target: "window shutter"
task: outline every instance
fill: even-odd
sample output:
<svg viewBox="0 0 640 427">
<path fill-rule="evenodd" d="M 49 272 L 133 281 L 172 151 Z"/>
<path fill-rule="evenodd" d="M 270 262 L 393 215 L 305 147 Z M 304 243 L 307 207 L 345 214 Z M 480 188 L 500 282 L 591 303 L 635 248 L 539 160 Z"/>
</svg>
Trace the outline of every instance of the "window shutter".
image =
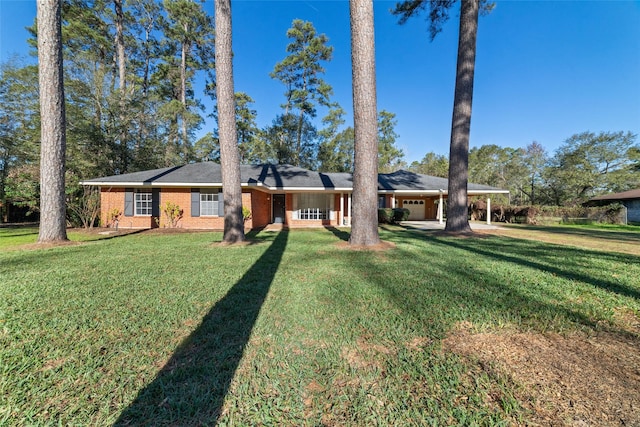
<svg viewBox="0 0 640 427">
<path fill-rule="evenodd" d="M 133 189 L 127 188 L 129 189 L 125 189 L 124 211 L 124 215 L 128 217 L 133 216 L 134 214 L 134 194 Z"/>
<path fill-rule="evenodd" d="M 155 217 L 159 218 L 160 216 L 160 189 L 158 188 L 154 188 L 156 189 L 152 189 L 152 216 Z"/>
<path fill-rule="evenodd" d="M 191 191 L 191 216 L 194 217 L 199 217 L 200 215 L 200 192 L 198 188 L 192 188 Z"/>
<path fill-rule="evenodd" d="M 219 217 L 223 217 L 224 215 L 224 199 L 222 190 L 220 190 L 218 194 L 218 215 Z"/>
</svg>

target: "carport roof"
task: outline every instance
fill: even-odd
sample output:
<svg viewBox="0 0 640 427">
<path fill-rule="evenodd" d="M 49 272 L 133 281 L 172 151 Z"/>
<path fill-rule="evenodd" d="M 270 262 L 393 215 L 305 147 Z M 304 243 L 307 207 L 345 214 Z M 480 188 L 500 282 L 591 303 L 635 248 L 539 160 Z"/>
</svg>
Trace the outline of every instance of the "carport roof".
<svg viewBox="0 0 640 427">
<path fill-rule="evenodd" d="M 440 177 L 436 177 L 428 175 L 419 174 L 404 170 L 400 170 L 395 172 L 387 174 L 379 174 L 378 180 L 379 184 L 379 190 L 387 190 L 391 192 L 396 191 L 408 191 L 412 192 L 429 191 L 442 192 L 447 193 L 448 187 L 448 179 Z M 508 193 L 508 190 L 502 190 L 494 187 L 478 184 L 468 183 L 468 192 L 503 193 Z"/>
</svg>

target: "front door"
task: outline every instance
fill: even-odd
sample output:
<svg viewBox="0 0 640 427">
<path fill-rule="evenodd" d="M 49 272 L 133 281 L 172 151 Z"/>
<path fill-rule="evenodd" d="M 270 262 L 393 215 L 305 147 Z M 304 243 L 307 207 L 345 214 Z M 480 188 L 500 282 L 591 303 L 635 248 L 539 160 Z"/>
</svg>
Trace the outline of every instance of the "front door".
<svg viewBox="0 0 640 427">
<path fill-rule="evenodd" d="M 272 210 L 273 218 L 273 223 L 284 223 L 285 213 L 285 194 L 274 194 L 273 197 L 273 203 Z"/>
</svg>

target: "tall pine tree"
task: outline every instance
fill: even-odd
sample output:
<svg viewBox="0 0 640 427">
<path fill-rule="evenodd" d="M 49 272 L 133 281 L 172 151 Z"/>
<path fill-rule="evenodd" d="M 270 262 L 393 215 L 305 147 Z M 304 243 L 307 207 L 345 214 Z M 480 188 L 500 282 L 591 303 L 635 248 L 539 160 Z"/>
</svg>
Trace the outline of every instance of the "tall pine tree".
<svg viewBox="0 0 640 427">
<path fill-rule="evenodd" d="M 355 144 L 355 156 L 353 182 L 353 219 L 349 244 L 356 246 L 371 246 L 379 243 L 377 207 L 378 199 L 378 154 L 375 60 L 373 0 L 350 0 L 351 51 Z"/>
<path fill-rule="evenodd" d="M 242 196 L 236 122 L 235 95 L 234 91 L 233 70 L 232 31 L 231 6 L 230 0 L 215 0 L 215 22 L 217 33 L 215 45 L 215 56 L 217 68 L 217 82 L 216 86 L 220 142 L 220 153 L 222 177 L 224 204 L 224 227 L 223 242 L 228 243 L 237 243 L 245 240 L 243 216 L 242 211 Z"/>
<path fill-rule="evenodd" d="M 37 0 L 38 35 L 38 56 L 41 122 L 40 199 L 40 222 L 38 242 L 45 243 L 67 240 L 66 227 L 65 183 L 65 159 L 66 139 L 65 106 L 63 73 L 61 19 L 61 0 Z"/>
</svg>

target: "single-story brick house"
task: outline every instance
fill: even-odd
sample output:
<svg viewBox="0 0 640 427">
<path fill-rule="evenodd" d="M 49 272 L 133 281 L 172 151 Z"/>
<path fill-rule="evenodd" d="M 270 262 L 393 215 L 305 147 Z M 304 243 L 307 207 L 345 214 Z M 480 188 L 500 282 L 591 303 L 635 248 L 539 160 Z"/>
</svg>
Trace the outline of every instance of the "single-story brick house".
<svg viewBox="0 0 640 427">
<path fill-rule="evenodd" d="M 177 227 L 196 229 L 223 229 L 223 200 L 221 166 L 211 161 L 85 180 L 81 184 L 100 187 L 101 196 L 101 216 L 104 226 L 113 226 L 110 213 L 119 212 L 118 225 L 123 228 L 155 228 L 161 223 L 161 206 L 171 202 L 178 205 L 183 213 Z M 281 223 L 290 227 L 351 225 L 351 197 L 353 189 L 353 178 L 351 173 L 322 173 L 288 165 L 241 165 L 241 180 L 243 205 L 251 210 L 251 217 L 247 222 L 248 227 L 255 228 L 274 223 Z M 379 207 L 402 207 L 410 209 L 410 220 L 425 220 L 441 218 L 438 208 L 447 194 L 448 179 L 418 174 L 406 171 L 399 171 L 389 174 L 378 174 Z M 469 183 L 468 190 L 469 196 L 499 194 L 507 194 L 508 190 Z"/>
<path fill-rule="evenodd" d="M 627 222 L 640 223 L 640 188 L 623 192 L 607 194 L 595 197 L 586 202 L 584 205 L 589 206 L 602 206 L 617 202 L 623 204 L 627 209 Z"/>
</svg>

